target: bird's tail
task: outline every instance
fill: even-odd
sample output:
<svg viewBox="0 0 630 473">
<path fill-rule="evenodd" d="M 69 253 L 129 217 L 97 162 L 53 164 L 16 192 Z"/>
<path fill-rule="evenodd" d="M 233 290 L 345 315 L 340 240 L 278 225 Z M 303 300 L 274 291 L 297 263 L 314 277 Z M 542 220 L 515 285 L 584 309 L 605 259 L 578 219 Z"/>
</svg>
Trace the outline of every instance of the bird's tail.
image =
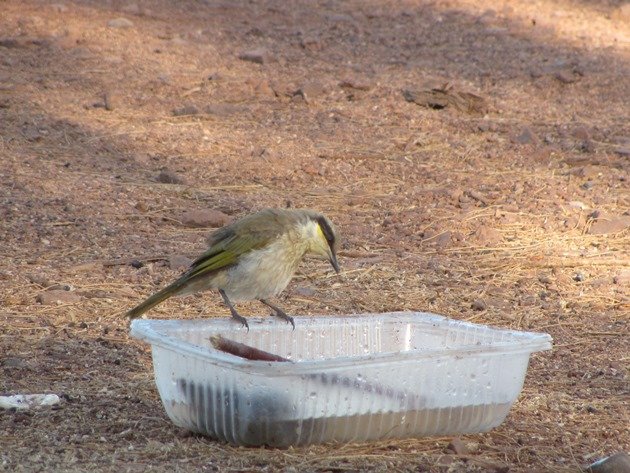
<svg viewBox="0 0 630 473">
<path fill-rule="evenodd" d="M 172 296 L 177 294 L 185 285 L 190 280 L 184 276 L 148 298 L 143 302 L 134 308 L 128 311 L 125 315 L 131 319 L 137 318 L 150 309 Z"/>
</svg>

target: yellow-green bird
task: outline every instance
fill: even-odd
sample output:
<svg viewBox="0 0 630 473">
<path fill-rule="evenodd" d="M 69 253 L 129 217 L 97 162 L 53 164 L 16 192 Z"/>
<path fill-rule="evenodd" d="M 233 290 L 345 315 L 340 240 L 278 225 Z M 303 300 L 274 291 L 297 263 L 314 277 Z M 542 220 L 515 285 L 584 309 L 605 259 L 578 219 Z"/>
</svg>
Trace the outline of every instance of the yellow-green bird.
<svg viewBox="0 0 630 473">
<path fill-rule="evenodd" d="M 294 319 L 268 300 L 281 293 L 287 286 L 304 256 L 310 254 L 328 259 L 336 272 L 340 271 L 336 253 L 338 235 L 332 222 L 322 214 L 309 209 L 266 209 L 243 218 L 217 230 L 209 238 L 209 248 L 191 264 L 190 268 L 176 281 L 150 297 L 125 315 L 134 319 L 171 296 L 192 294 L 203 290 L 214 289 L 220 293 L 233 318 L 249 329 L 246 319 L 238 313 L 232 301 L 258 300 L 272 309 L 273 314 L 289 322 L 295 328 Z"/>
</svg>

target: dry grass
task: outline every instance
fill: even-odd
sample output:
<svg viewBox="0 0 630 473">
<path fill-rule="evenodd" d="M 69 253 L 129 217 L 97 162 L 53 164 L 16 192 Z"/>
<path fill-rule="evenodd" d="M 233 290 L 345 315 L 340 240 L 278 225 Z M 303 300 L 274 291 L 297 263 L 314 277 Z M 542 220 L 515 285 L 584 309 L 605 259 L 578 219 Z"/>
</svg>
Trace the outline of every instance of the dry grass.
<svg viewBox="0 0 630 473">
<path fill-rule="evenodd" d="M 19 38 L 21 47 L 0 46 L 0 285 L 0 393 L 56 392 L 65 396 L 59 409 L 1 415 L 4 451 L 0 453 L 0 468 L 9 471 L 484 471 L 572 471 L 607 454 L 630 449 L 628 406 L 629 383 L 627 341 L 630 307 L 628 285 L 613 281 L 629 268 L 630 231 L 591 235 L 592 211 L 615 217 L 630 213 L 628 159 L 617 152 L 627 138 L 627 77 L 629 73 L 626 24 L 615 19 L 615 2 L 512 2 L 500 5 L 482 0 L 425 3 L 417 2 L 293 2 L 285 12 L 273 2 L 173 3 L 158 0 L 138 3 L 140 14 L 89 1 L 66 3 L 67 11 L 34 2 L 5 2 L 0 23 L 3 38 Z M 285 450 L 236 448 L 182 432 L 166 419 L 153 383 L 149 348 L 129 338 L 122 312 L 179 274 L 166 263 L 171 255 L 198 255 L 209 230 L 181 226 L 183 210 L 214 207 L 236 218 L 260 207 L 288 205 L 321 209 L 339 226 L 344 236 L 341 277 L 317 261 L 304 264 L 281 304 L 298 315 L 425 310 L 471 321 L 553 334 L 555 350 L 534 356 L 521 396 L 503 425 L 489 433 L 464 436 L 471 454 L 460 457 L 446 451 L 447 438 L 412 439 L 361 445 L 320 446 Z M 429 110 L 405 101 L 400 91 L 446 84 L 484 97 L 492 106 L 485 117 L 449 110 Z M 154 318 L 228 316 L 218 297 L 206 295 L 166 301 L 150 314 Z M 48 306 L 34 302 L 37 296 L 55 284 L 69 285 L 81 301 Z M 265 46 L 274 60 L 261 66 L 236 59 L 238 52 Z M 321 86 L 322 94 L 307 102 L 288 93 L 312 80 Z M 182 185 L 155 182 L 160 169 L 175 171 L 186 180 Z M 107 20 L 123 15 L 134 21 L 133 29 L 107 29 Z M 119 98 L 113 111 L 95 105 L 107 91 Z M 173 117 L 172 109 L 191 104 L 203 113 Z M 515 142 L 526 126 L 540 139 L 528 144 Z M 339 87 L 349 77 L 369 84 L 368 90 Z M 243 304 L 242 312 L 264 316 L 258 304 Z M 128 264 L 135 259 L 145 263 L 139 270 Z"/>
</svg>

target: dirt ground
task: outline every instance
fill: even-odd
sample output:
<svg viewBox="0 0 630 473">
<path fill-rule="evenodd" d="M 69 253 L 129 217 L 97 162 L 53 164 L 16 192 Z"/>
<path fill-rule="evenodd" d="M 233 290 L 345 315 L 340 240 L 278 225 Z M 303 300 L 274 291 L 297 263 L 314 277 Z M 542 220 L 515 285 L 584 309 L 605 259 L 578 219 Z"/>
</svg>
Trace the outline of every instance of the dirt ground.
<svg viewBox="0 0 630 473">
<path fill-rule="evenodd" d="M 630 449 L 629 297 L 630 291 L 630 9 L 620 1 L 363 0 L 107 1 L 47 2 L 4 0 L 0 10 L 0 394 L 57 392 L 63 401 L 54 408 L 0 414 L 0 471 L 158 471 L 514 471 L 574 471 L 605 455 Z M 554 350 L 533 355 L 523 391 L 504 424 L 488 433 L 461 437 L 469 453 L 458 455 L 448 450 L 449 437 L 282 450 L 236 448 L 178 429 L 165 416 L 154 384 L 150 349 L 129 336 L 124 312 L 177 276 L 188 259 L 201 252 L 210 228 L 266 206 L 312 207 L 326 213 L 344 234 L 339 277 L 324 262 L 306 262 L 279 302 L 292 313 L 301 315 L 423 310 L 496 326 L 546 332 L 554 337 Z M 228 317 L 216 293 L 169 300 L 149 313 L 150 318 Z M 268 316 L 258 304 L 243 304 L 242 314 Z"/>
</svg>

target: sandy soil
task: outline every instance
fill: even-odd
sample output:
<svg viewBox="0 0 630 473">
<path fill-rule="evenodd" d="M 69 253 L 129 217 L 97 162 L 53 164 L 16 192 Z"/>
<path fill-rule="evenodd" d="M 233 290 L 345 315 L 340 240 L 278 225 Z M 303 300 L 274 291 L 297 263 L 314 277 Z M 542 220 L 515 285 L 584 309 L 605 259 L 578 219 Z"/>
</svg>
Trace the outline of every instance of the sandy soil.
<svg viewBox="0 0 630 473">
<path fill-rule="evenodd" d="M 515 471 L 574 471 L 602 456 L 630 448 L 629 413 L 630 171 L 630 10 L 620 1 L 498 1 L 483 0 L 389 1 L 82 1 L 58 3 L 5 0 L 0 5 L 0 394 L 52 392 L 63 396 L 58 407 L 24 412 L 0 411 L 0 471 Z M 336 278 L 323 262 L 307 262 L 279 302 L 294 314 L 333 314 L 409 310 L 424 310 L 497 326 L 551 333 L 555 350 L 533 356 L 523 392 L 503 425 L 489 433 L 461 437 L 469 452 L 461 456 L 447 450 L 450 438 L 413 439 L 364 445 L 324 446 L 284 450 L 236 448 L 178 430 L 166 417 L 155 389 L 149 347 L 130 338 L 122 313 L 178 275 L 186 261 L 201 252 L 211 227 L 266 206 L 312 207 L 326 213 L 343 231 L 342 275 Z M 228 316 L 217 295 L 210 294 L 170 300 L 151 312 L 153 318 Z M 252 316 L 267 316 L 257 304 L 244 304 L 241 311 Z"/>
</svg>

